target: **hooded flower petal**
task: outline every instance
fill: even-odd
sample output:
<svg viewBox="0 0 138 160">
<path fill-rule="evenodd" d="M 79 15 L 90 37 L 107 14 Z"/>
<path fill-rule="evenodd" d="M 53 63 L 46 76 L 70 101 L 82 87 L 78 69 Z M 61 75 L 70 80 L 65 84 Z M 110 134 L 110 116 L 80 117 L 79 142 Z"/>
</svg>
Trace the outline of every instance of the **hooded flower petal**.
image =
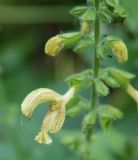
<svg viewBox="0 0 138 160">
<path fill-rule="evenodd" d="M 45 88 L 41 88 L 36 90 L 35 90 L 28 94 L 21 105 L 21 110 L 22 112 L 25 116 L 30 118 L 32 115 L 34 111 L 38 105 L 46 102 L 57 100 L 61 98 L 61 97 L 63 97 L 54 91 L 50 89 Z"/>
<path fill-rule="evenodd" d="M 112 53 L 117 59 L 119 63 L 125 63 L 128 59 L 128 52 L 126 44 L 120 39 L 116 37 L 112 36 L 109 36 L 105 38 L 104 43 L 106 48 L 108 49 L 110 48 L 112 52 Z"/>
<path fill-rule="evenodd" d="M 66 94 L 63 95 L 63 96 L 49 89 L 45 88 L 38 89 L 30 93 L 25 99 L 22 104 L 21 109 L 23 114 L 28 117 L 31 117 L 34 111 L 39 104 L 50 101 L 51 103 L 49 107 L 45 117 L 42 125 L 41 130 L 35 138 L 35 140 L 39 142 L 40 143 L 48 144 L 52 143 L 52 140 L 48 133 L 53 133 L 58 132 L 61 128 L 64 122 L 65 118 L 65 106 L 75 94 L 75 89 L 73 86 L 72 88 L 68 90 Z"/>
<path fill-rule="evenodd" d="M 58 35 L 56 36 L 55 36 L 48 40 L 45 46 L 45 53 L 49 55 L 50 56 L 55 56 L 59 54 L 60 52 L 64 47 L 64 40 L 60 37 Z"/>
<path fill-rule="evenodd" d="M 112 51 L 118 60 L 119 63 L 123 63 L 127 61 L 128 59 L 128 53 L 127 48 L 124 42 L 120 40 L 121 41 L 117 41 L 113 42 L 112 47 Z"/>
</svg>

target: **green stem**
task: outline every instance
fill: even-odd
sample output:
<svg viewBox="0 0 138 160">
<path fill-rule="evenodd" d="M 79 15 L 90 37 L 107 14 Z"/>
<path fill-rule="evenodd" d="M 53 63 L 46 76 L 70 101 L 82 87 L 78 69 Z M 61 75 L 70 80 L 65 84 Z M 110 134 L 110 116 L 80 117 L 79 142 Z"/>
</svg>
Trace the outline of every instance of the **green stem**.
<svg viewBox="0 0 138 160">
<path fill-rule="evenodd" d="M 93 66 L 92 66 L 94 74 L 94 81 L 96 81 L 97 77 L 98 77 L 99 67 L 98 49 L 100 38 L 100 27 L 99 12 L 99 2 L 100 4 L 99 0 L 95 0 L 96 17 L 94 24 L 94 28 L 95 44 L 94 53 L 93 62 Z M 92 96 L 91 105 L 91 109 L 95 107 L 98 102 L 98 97 L 96 89 L 96 87 L 95 83 L 94 83 L 92 87 Z M 92 133 L 92 129 L 88 127 L 86 131 L 86 138 L 87 142 L 89 142 L 91 138 Z"/>
<path fill-rule="evenodd" d="M 98 77 L 99 67 L 99 62 L 98 53 L 98 49 L 100 38 L 100 27 L 99 12 L 99 0 L 95 0 L 95 1 L 96 17 L 94 25 L 94 30 L 95 46 L 94 51 L 93 64 L 92 69 L 93 67 L 94 77 L 94 81 L 96 81 L 97 77 Z M 98 98 L 96 88 L 95 83 L 94 83 L 92 87 L 92 99 L 91 106 L 92 108 L 95 107 L 96 103 L 97 105 Z"/>
<path fill-rule="evenodd" d="M 93 64 L 92 66 L 94 74 L 94 81 L 96 81 L 97 77 L 98 79 L 99 66 L 100 64 L 98 54 L 98 50 L 100 38 L 100 25 L 99 12 L 99 8 L 100 0 L 95 0 L 95 6 L 96 14 L 96 18 L 94 24 L 94 32 L 95 44 L 94 51 Z M 98 102 L 98 97 L 96 89 L 96 87 L 95 83 L 94 83 L 92 87 L 92 95 L 91 106 L 91 110 L 95 107 Z M 89 146 L 90 141 L 91 143 L 92 130 L 92 126 L 90 126 L 88 125 L 86 129 L 86 141 Z M 88 151 L 85 151 L 86 153 L 83 154 L 81 158 L 81 160 L 85 160 L 89 159 L 87 157 L 89 153 L 86 152 Z"/>
</svg>

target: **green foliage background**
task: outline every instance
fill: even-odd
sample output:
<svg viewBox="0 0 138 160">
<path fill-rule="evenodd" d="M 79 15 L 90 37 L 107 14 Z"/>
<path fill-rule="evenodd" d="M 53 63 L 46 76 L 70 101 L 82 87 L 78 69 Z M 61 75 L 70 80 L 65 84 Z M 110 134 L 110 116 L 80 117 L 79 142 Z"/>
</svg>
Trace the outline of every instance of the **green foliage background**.
<svg viewBox="0 0 138 160">
<path fill-rule="evenodd" d="M 62 0 L 26 0 L 22 1 L 12 0 L 0 0 L 0 160 L 42 160 L 46 159 L 51 160 L 57 160 L 64 159 L 68 160 L 79 159 L 79 157 L 75 152 L 70 150 L 61 142 L 65 132 L 69 134 L 74 134 L 74 131 L 81 131 L 81 116 L 74 119 L 66 119 L 65 124 L 61 132 L 53 135 L 53 144 L 48 146 L 39 144 L 33 140 L 39 130 L 47 108 L 47 105 L 42 105 L 36 112 L 30 122 L 21 117 L 20 106 L 21 103 L 26 94 L 34 89 L 44 87 L 51 88 L 62 93 L 66 92 L 67 86 L 64 81 L 64 78 L 72 73 L 75 73 L 91 66 L 90 53 L 86 54 L 74 54 L 69 50 L 55 58 L 48 57 L 44 53 L 44 46 L 46 41 L 52 36 L 60 32 L 67 31 L 77 30 L 79 25 L 77 21 L 69 15 L 68 11 L 72 8 L 72 6 L 86 3 L 82 0 L 70 0 L 66 1 Z M 93 159 L 96 160 L 138 160 L 138 114 L 135 106 L 135 102 L 124 93 L 119 90 L 116 91 L 112 90 L 110 95 L 105 101 L 112 103 L 119 107 L 124 113 L 123 119 L 115 123 L 109 134 L 104 134 L 99 130 L 92 147 Z M 137 31 L 138 23 L 138 10 L 137 12 L 138 1 L 122 0 L 121 2 L 127 9 L 129 13 L 129 17 L 123 26 L 118 25 L 114 26 L 105 26 L 103 23 L 103 33 L 116 34 L 123 38 L 128 47 L 129 53 L 129 61 L 124 65 L 118 65 L 115 60 L 103 61 L 103 65 L 113 65 L 127 70 L 137 75 L 137 77 L 133 82 L 134 86 L 138 88 L 138 29 Z M 89 92 L 88 91 L 81 93 L 89 98 Z"/>
</svg>

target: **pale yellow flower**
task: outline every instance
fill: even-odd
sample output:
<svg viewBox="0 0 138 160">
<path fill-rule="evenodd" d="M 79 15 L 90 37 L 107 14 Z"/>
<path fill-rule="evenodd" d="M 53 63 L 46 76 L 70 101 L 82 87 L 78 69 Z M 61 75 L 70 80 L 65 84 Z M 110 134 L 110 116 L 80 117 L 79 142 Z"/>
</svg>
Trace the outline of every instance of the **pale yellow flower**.
<svg viewBox="0 0 138 160">
<path fill-rule="evenodd" d="M 65 113 L 66 115 L 65 108 L 66 105 L 74 95 L 75 93 L 75 88 L 73 87 L 71 88 L 70 88 L 66 94 L 62 95 L 59 94 L 52 90 L 45 88 L 38 89 L 34 91 L 27 95 L 21 106 L 21 110 L 24 115 L 30 118 L 38 105 L 43 103 L 50 102 L 50 104 L 42 125 L 41 130 L 35 138 L 35 140 L 39 142 L 40 143 L 48 144 L 52 143 L 52 139 L 51 138 L 48 134 L 49 132 L 52 133 L 58 132 L 61 128 L 64 122 L 65 118 Z"/>
</svg>

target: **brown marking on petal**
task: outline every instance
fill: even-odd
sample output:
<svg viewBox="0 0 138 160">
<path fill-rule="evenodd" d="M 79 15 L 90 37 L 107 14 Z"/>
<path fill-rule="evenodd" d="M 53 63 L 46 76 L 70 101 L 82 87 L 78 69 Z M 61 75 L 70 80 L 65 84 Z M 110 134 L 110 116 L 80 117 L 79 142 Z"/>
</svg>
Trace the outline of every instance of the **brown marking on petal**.
<svg viewBox="0 0 138 160">
<path fill-rule="evenodd" d="M 49 107 L 44 119 L 41 129 L 41 130 L 35 138 L 35 140 L 39 142 L 40 143 L 48 144 L 52 143 L 52 139 L 51 138 L 48 134 L 48 132 L 54 133 L 55 132 L 59 131 L 61 128 L 63 124 L 65 117 L 65 107 L 62 103 L 58 101 L 57 103 L 61 104 L 59 105 L 61 106 L 56 109 L 54 110 L 53 111 L 52 107 Z"/>
<path fill-rule="evenodd" d="M 61 128 L 63 125 L 65 118 L 65 107 L 62 105 L 59 109 L 59 110 L 55 119 L 54 123 L 49 130 L 51 133 L 58 132 Z"/>
<path fill-rule="evenodd" d="M 58 109 L 60 106 L 60 105 L 59 101 L 52 101 L 51 106 L 50 106 L 53 111 Z"/>
<path fill-rule="evenodd" d="M 53 111 L 51 108 L 52 107 L 49 107 L 48 112 L 47 112 L 42 125 L 42 129 L 44 129 L 48 132 L 54 133 L 55 132 L 59 131 L 61 128 L 64 122 L 65 118 L 65 106 L 61 104 L 59 108 Z"/>
</svg>

